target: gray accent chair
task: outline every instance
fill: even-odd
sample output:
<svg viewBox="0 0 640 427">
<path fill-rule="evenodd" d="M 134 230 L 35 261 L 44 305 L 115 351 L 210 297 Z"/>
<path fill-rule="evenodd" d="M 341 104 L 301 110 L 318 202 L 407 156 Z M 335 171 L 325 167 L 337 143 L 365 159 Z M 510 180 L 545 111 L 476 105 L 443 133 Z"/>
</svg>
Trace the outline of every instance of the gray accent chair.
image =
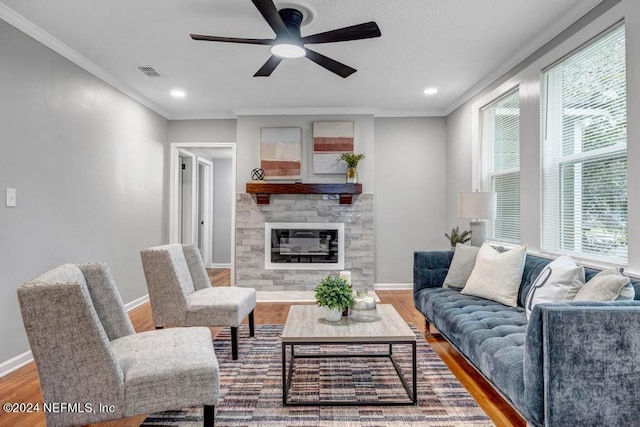
<svg viewBox="0 0 640 427">
<path fill-rule="evenodd" d="M 200 253 L 196 245 L 175 243 L 141 250 L 141 256 L 152 308 L 153 320 L 157 328 L 168 326 L 194 326 L 231 327 L 231 336 L 232 360 L 238 359 L 238 328 L 244 319 L 248 316 L 249 336 L 254 337 L 254 318 L 253 314 L 256 304 L 256 290 L 251 288 L 222 286 L 212 287 Z"/>
<path fill-rule="evenodd" d="M 17 293 L 25 327 L 38 373 L 44 402 L 77 405 L 74 410 L 45 413 L 47 426 L 82 425 L 144 414 L 204 405 L 204 426 L 213 426 L 214 407 L 219 397 L 219 366 L 213 347 L 211 333 L 207 328 L 183 328 L 135 333 L 109 269 L 105 263 L 64 264 L 18 287 Z"/>
</svg>

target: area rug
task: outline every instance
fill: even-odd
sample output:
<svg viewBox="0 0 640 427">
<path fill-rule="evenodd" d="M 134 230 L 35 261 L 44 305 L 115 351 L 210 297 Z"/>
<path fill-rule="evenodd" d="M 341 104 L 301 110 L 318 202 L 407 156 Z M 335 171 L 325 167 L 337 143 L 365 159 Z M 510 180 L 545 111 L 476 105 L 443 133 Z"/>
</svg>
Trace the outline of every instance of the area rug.
<svg viewBox="0 0 640 427">
<path fill-rule="evenodd" d="M 247 338 L 249 332 L 241 327 L 239 343 L 239 360 L 232 361 L 228 327 L 213 341 L 220 366 L 220 401 L 216 406 L 215 423 L 216 427 L 231 426 L 424 426 L 492 426 L 491 421 L 450 371 L 416 328 L 412 326 L 417 338 L 418 384 L 418 405 L 395 406 L 391 407 L 369 406 L 321 407 L 316 406 L 282 407 L 281 343 L 279 338 L 284 325 L 256 325 L 256 338 Z M 321 398 L 372 399 L 407 398 L 391 362 L 376 358 L 333 359 L 300 359 L 296 361 L 296 372 L 291 392 L 291 399 L 300 400 Z M 203 425 L 202 407 L 151 414 L 142 425 L 147 427 L 158 426 L 193 427 Z M 411 371 L 410 346 L 394 346 L 394 356 L 409 380 Z M 323 346 L 322 351 L 334 352 L 338 349 L 352 353 L 384 351 L 380 346 L 365 346 L 350 345 L 337 347 Z M 308 351 L 318 352 L 319 348 L 310 347 Z"/>
</svg>

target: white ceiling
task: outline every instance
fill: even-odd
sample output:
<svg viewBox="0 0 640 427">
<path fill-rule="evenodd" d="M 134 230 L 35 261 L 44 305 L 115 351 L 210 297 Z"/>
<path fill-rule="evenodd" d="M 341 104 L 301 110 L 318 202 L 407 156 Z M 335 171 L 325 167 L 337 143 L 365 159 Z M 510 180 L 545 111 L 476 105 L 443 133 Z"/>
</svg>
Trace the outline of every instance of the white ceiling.
<svg viewBox="0 0 640 427">
<path fill-rule="evenodd" d="M 356 68 L 358 72 L 344 80 L 307 59 L 284 60 L 268 78 L 251 77 L 271 55 L 268 46 L 191 41 L 189 33 L 252 38 L 273 38 L 273 32 L 249 0 L 0 0 L 0 16 L 169 119 L 233 117 L 237 114 L 264 114 L 277 111 L 368 112 L 379 115 L 444 115 L 461 104 L 480 85 L 488 83 L 524 58 L 597 4 L 599 0 L 300 0 L 275 2 L 276 6 L 298 4 L 310 10 L 314 17 L 301 31 L 303 36 L 373 20 L 380 26 L 382 38 L 309 46 L 318 52 Z M 166 77 L 148 78 L 138 70 L 137 66 L 152 66 Z M 183 100 L 170 97 L 172 88 L 181 88 L 188 94 Z M 436 96 L 424 96 L 423 89 L 434 86 L 440 90 Z"/>
</svg>

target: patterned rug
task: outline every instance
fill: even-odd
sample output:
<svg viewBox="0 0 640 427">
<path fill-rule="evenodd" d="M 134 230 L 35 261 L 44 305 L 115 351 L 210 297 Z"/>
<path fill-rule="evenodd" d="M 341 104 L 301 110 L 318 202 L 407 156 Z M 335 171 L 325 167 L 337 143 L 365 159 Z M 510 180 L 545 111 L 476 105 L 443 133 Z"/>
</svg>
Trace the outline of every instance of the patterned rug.
<svg viewBox="0 0 640 427">
<path fill-rule="evenodd" d="M 213 341 L 220 366 L 221 381 L 219 402 L 216 406 L 215 423 L 216 427 L 231 426 L 456 426 L 489 426 L 494 425 L 416 329 L 412 326 L 417 336 L 418 386 L 418 405 L 387 407 L 369 406 L 319 407 L 318 406 L 282 407 L 281 344 L 279 338 L 284 325 L 256 325 L 256 338 L 248 338 L 248 331 L 244 325 L 239 330 L 239 360 L 232 361 L 228 327 Z M 290 400 L 325 399 L 406 399 L 406 393 L 391 362 L 378 358 L 297 359 Z M 202 407 L 149 415 L 142 425 L 149 427 L 155 426 L 198 427 L 202 425 Z M 411 368 L 410 346 L 394 346 L 394 356 L 410 382 Z M 349 345 L 338 347 L 323 346 L 322 351 L 334 352 L 338 349 L 351 353 L 384 351 L 386 347 Z M 309 347 L 308 351 L 319 352 L 319 347 Z"/>
</svg>

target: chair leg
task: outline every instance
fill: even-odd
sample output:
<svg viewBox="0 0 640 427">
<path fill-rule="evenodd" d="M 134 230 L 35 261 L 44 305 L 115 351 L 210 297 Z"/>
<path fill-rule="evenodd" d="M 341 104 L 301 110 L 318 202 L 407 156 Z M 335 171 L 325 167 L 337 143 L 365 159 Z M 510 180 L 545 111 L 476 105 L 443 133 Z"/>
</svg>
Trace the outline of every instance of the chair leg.
<svg viewBox="0 0 640 427">
<path fill-rule="evenodd" d="M 204 405 L 204 418 L 203 427 L 214 427 L 214 412 L 215 406 L 211 405 Z"/>
<path fill-rule="evenodd" d="M 253 310 L 249 313 L 248 317 L 249 329 L 249 333 L 250 337 L 254 337 L 255 335 L 255 331 L 254 314 L 254 310 Z"/>
<path fill-rule="evenodd" d="M 236 327 L 231 327 L 231 339 L 232 355 L 232 359 L 237 361 L 238 357 L 238 328 Z"/>
</svg>

